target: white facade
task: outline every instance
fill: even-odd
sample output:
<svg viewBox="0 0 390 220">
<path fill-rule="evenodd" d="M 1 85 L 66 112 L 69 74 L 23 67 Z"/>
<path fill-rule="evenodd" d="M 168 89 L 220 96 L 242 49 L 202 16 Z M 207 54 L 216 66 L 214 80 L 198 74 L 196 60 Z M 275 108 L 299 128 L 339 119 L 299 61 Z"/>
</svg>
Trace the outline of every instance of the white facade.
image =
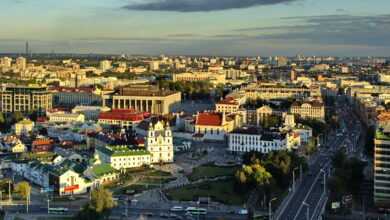
<svg viewBox="0 0 390 220">
<path fill-rule="evenodd" d="M 145 138 L 145 149 L 151 153 L 151 163 L 170 162 L 174 162 L 174 150 L 173 143 L 172 132 L 167 122 L 165 126 L 161 121 L 156 121 L 158 122 L 154 124 L 151 122 Z"/>
<path fill-rule="evenodd" d="M 55 113 L 50 115 L 49 121 L 54 122 L 71 122 L 75 123 L 79 122 L 84 123 L 85 119 L 85 117 L 83 114 L 73 113 Z"/>
<path fill-rule="evenodd" d="M 243 131 L 245 129 L 238 131 L 234 131 L 229 133 L 228 150 L 232 152 L 244 153 L 245 152 L 255 151 L 263 153 L 267 153 L 273 150 L 287 150 L 287 139 L 285 134 L 273 133 L 263 134 L 256 132 L 247 132 Z"/>
<path fill-rule="evenodd" d="M 32 132 L 35 124 L 33 121 L 29 120 L 24 120 L 17 122 L 15 125 L 15 134 L 20 135 L 24 135 L 28 134 Z"/>
</svg>

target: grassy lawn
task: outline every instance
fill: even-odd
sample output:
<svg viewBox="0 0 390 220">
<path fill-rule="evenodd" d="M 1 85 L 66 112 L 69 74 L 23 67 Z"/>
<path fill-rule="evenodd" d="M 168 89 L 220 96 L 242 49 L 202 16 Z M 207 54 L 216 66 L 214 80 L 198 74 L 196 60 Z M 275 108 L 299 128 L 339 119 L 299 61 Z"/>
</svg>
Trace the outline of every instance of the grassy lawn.
<svg viewBox="0 0 390 220">
<path fill-rule="evenodd" d="M 142 172 L 153 171 L 154 169 L 155 168 L 147 167 L 146 166 L 144 167 L 130 168 L 126 169 L 126 173 L 135 173 Z"/>
<path fill-rule="evenodd" d="M 171 176 L 172 174 L 172 173 L 164 171 L 159 170 L 149 173 L 145 174 L 145 176 Z"/>
<path fill-rule="evenodd" d="M 235 204 L 239 205 L 243 204 L 247 201 L 249 194 L 244 195 L 236 193 L 233 188 L 233 181 L 231 178 L 226 180 L 219 181 L 213 182 L 209 182 L 194 184 L 177 188 L 176 189 L 168 190 L 164 191 L 164 193 L 170 200 L 181 201 L 197 201 L 199 197 L 211 197 L 213 201 L 218 201 L 230 205 Z"/>
<path fill-rule="evenodd" d="M 133 180 L 134 178 L 135 177 L 131 176 L 131 173 L 126 173 L 126 174 L 119 176 L 121 177 L 117 180 L 105 185 L 104 187 L 107 189 L 112 189 L 117 187 L 125 183 Z"/>
<path fill-rule="evenodd" d="M 146 186 L 147 185 L 131 185 L 120 189 L 113 194 L 116 195 L 126 195 L 126 191 L 129 190 L 134 190 L 134 194 L 138 194 L 143 192 L 144 191 L 156 188 L 159 186 L 150 185 Z"/>
<path fill-rule="evenodd" d="M 176 177 L 171 177 L 173 178 L 160 178 L 162 179 L 156 178 L 143 178 L 138 181 L 141 183 L 149 183 L 160 184 L 164 184 L 168 183 L 177 179 Z"/>
<path fill-rule="evenodd" d="M 235 167 L 221 167 L 209 164 L 208 165 L 204 165 L 194 168 L 193 172 L 188 176 L 189 180 L 191 181 L 195 181 L 204 178 L 214 178 L 220 176 L 233 176 L 236 172 L 237 171 L 241 169 L 242 168 L 237 166 Z"/>
<path fill-rule="evenodd" d="M 60 197 L 57 197 L 53 198 L 53 201 L 57 202 L 61 202 L 76 201 L 84 198 L 80 197 L 74 197 L 74 200 L 70 200 L 70 198 L 69 200 L 70 196 L 64 196 Z"/>
</svg>

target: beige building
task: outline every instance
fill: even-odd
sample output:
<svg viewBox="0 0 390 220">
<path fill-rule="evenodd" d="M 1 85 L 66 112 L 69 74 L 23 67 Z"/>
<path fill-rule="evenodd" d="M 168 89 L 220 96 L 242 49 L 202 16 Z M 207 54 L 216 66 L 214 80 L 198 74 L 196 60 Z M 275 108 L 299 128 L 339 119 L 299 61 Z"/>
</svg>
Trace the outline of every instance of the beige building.
<svg viewBox="0 0 390 220">
<path fill-rule="evenodd" d="M 6 113 L 11 113 L 15 111 L 19 111 L 27 114 L 30 110 L 35 109 L 39 112 L 44 112 L 49 109 L 52 109 L 52 95 L 44 84 L 40 85 L 35 84 L 31 84 L 27 86 L 9 85 L 4 86 L 2 90 L 2 111 Z"/>
<path fill-rule="evenodd" d="M 76 122 L 84 123 L 85 119 L 85 117 L 83 114 L 73 113 L 54 113 L 50 115 L 49 121 L 54 122 L 65 122 L 78 123 Z"/>
<path fill-rule="evenodd" d="M 236 98 L 230 97 L 227 98 L 215 104 L 216 112 L 232 113 L 236 113 L 239 108 L 240 105 Z"/>
<path fill-rule="evenodd" d="M 216 82 L 216 84 L 222 83 L 221 84 L 227 83 L 226 82 L 226 74 L 221 74 L 205 72 L 198 72 L 194 73 L 187 73 L 173 74 L 173 81 L 192 81 L 190 82 L 203 81 Z"/>
<path fill-rule="evenodd" d="M 315 118 L 319 120 L 325 120 L 325 109 L 324 104 L 319 102 L 320 101 L 314 100 L 316 101 L 296 101 L 292 104 L 290 108 L 290 112 L 293 114 L 297 114 L 304 118 L 308 117 Z"/>
<path fill-rule="evenodd" d="M 20 135 L 24 135 L 28 134 L 32 132 L 35 124 L 34 122 L 30 120 L 25 119 L 21 121 L 20 121 L 15 124 L 15 134 Z"/>
<path fill-rule="evenodd" d="M 246 109 L 246 122 L 247 124 L 256 125 L 261 125 L 267 117 L 273 113 L 274 112 L 272 108 L 266 105 L 256 109 Z"/>
<path fill-rule="evenodd" d="M 181 93 L 164 90 L 165 91 L 160 91 L 158 87 L 146 85 L 134 85 L 127 87 L 121 87 L 119 94 L 105 95 L 104 98 L 103 105 L 105 106 L 112 102 L 112 109 L 120 109 L 129 110 L 144 111 L 149 112 L 153 114 L 165 114 L 179 110 L 181 99 Z"/>
</svg>

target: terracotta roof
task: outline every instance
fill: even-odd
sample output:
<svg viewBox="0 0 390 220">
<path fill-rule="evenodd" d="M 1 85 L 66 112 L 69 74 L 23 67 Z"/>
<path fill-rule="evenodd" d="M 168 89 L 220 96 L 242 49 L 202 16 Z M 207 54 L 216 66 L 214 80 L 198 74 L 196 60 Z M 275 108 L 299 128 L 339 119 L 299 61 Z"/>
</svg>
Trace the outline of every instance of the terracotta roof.
<svg viewBox="0 0 390 220">
<path fill-rule="evenodd" d="M 44 122 L 50 120 L 46 117 L 38 117 L 36 121 L 39 122 Z"/>
<path fill-rule="evenodd" d="M 53 139 L 45 139 L 41 140 L 37 140 L 33 141 L 33 145 L 47 145 L 52 143 L 53 141 Z"/>
<path fill-rule="evenodd" d="M 217 103 L 218 104 L 233 105 L 238 105 L 238 103 L 234 97 L 229 97 Z"/>
<path fill-rule="evenodd" d="M 215 113 L 203 112 L 205 113 L 200 113 L 198 116 L 198 120 L 196 121 L 196 125 L 214 126 L 220 126 L 222 123 L 222 114 Z"/>
</svg>

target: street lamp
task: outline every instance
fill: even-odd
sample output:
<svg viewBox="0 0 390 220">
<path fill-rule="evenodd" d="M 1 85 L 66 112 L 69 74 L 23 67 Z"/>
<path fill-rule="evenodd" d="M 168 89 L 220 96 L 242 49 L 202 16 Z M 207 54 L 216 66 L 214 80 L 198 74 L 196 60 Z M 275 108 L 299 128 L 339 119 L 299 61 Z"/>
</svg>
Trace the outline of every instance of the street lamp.
<svg viewBox="0 0 390 220">
<path fill-rule="evenodd" d="M 319 170 L 322 172 L 323 172 L 324 176 L 323 182 L 324 180 L 323 184 L 324 188 L 323 186 L 323 193 L 325 196 L 325 192 L 326 178 L 326 172 L 322 169 Z"/>
<path fill-rule="evenodd" d="M 309 214 L 310 209 L 310 205 L 308 203 L 304 202 L 301 203 L 306 206 L 307 206 L 307 220 L 310 220 L 310 212 Z"/>
<path fill-rule="evenodd" d="M 271 209 L 271 205 L 272 201 L 276 200 L 276 198 L 274 198 L 270 200 L 269 203 L 269 220 L 271 220 L 272 219 L 271 214 L 272 210 Z"/>
<path fill-rule="evenodd" d="M 293 175 L 293 192 L 295 192 L 295 170 L 296 170 L 300 167 L 295 167 L 297 168 L 294 168 L 292 173 Z"/>
</svg>

